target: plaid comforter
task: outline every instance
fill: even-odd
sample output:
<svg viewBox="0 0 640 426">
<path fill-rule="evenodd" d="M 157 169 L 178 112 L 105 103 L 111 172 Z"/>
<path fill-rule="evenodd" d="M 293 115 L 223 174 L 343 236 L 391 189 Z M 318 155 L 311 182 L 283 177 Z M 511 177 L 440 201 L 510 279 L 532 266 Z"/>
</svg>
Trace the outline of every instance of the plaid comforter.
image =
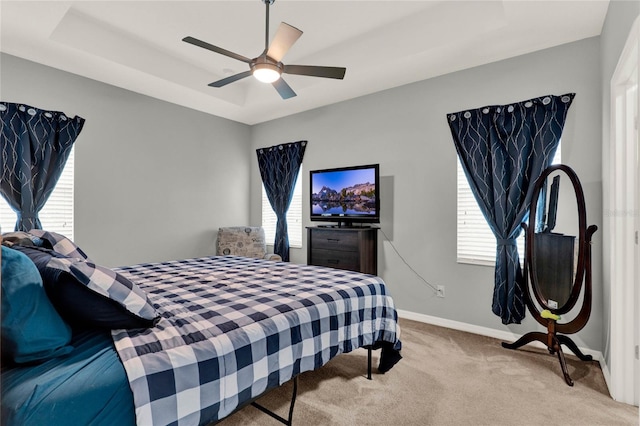
<svg viewBox="0 0 640 426">
<path fill-rule="evenodd" d="M 133 394 L 138 425 L 166 424 L 187 425 L 205 424 L 228 416 L 240 405 L 285 382 L 302 372 L 317 369 L 337 355 L 360 347 L 384 342 L 397 351 L 400 347 L 397 313 L 381 278 L 353 272 L 311 266 L 236 257 L 211 257 L 132 266 L 116 270 L 142 287 L 162 318 L 153 329 L 113 330 L 113 336 L 116 348 L 125 368 Z"/>
</svg>

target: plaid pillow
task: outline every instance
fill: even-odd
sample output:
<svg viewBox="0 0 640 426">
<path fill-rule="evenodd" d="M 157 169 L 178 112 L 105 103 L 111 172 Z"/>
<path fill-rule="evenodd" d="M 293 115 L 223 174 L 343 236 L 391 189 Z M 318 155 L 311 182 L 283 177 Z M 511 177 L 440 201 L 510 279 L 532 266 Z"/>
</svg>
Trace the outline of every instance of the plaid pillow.
<svg viewBox="0 0 640 426">
<path fill-rule="evenodd" d="M 46 267 L 64 271 L 74 277 L 77 281 L 96 293 L 108 298 L 117 303 L 131 313 L 143 319 L 154 323 L 158 317 L 154 307 L 150 303 L 145 292 L 134 283 L 128 279 L 112 270 L 85 260 L 63 257 L 52 257 L 47 264 Z"/>
<path fill-rule="evenodd" d="M 55 252 L 77 259 L 84 259 L 90 261 L 89 257 L 72 241 L 63 235 L 54 232 L 37 229 L 31 229 L 28 233 L 47 241 Z"/>
</svg>

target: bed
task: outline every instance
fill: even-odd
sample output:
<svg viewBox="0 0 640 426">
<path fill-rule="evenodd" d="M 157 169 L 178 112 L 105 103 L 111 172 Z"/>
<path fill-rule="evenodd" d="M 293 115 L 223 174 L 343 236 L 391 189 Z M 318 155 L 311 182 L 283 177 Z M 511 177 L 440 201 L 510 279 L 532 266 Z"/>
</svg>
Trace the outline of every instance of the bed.
<svg viewBox="0 0 640 426">
<path fill-rule="evenodd" d="M 60 248 L 61 236 L 38 232 L 31 239 L 41 246 L 28 247 L 18 244 L 2 250 L 3 257 L 24 254 L 38 268 L 46 295 L 71 331 L 68 341 L 55 349 L 57 354 L 42 360 L 22 362 L 5 362 L 3 335 L 2 399 L 2 424 L 89 424 L 190 425 L 207 424 L 223 419 L 269 390 L 297 377 L 300 373 L 320 368 L 335 356 L 360 348 L 381 349 L 379 371 L 384 373 L 400 360 L 400 333 L 393 301 L 380 277 L 335 269 L 230 256 L 142 264 L 108 271 L 95 265 L 73 244 Z M 107 326 L 115 320 L 102 312 L 102 307 L 89 303 L 78 303 L 78 288 L 84 291 L 100 279 L 132 285 L 122 294 L 99 295 L 121 307 L 133 302 L 118 312 L 121 329 Z M 49 282 L 62 277 L 75 283 L 57 287 Z M 60 294 L 72 287 L 74 293 L 65 296 L 77 302 L 60 301 Z M 5 294 L 5 262 L 3 258 L 3 298 Z M 3 334 L 5 328 L 3 299 Z"/>
</svg>

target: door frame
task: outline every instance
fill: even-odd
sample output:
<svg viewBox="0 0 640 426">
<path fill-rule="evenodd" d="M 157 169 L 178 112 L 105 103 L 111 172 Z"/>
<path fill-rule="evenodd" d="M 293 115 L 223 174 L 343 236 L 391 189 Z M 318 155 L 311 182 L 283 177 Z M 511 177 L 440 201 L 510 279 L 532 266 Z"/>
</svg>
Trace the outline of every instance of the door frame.
<svg viewBox="0 0 640 426">
<path fill-rule="evenodd" d="M 610 282 L 610 314 L 609 333 L 610 355 L 609 362 L 611 395 L 617 401 L 638 405 L 639 383 L 639 362 L 636 356 L 637 345 L 640 340 L 640 327 L 638 323 L 638 310 L 640 306 L 640 270 L 637 266 L 640 258 L 637 237 L 640 221 L 638 207 L 640 203 L 640 182 L 638 174 L 638 111 L 640 107 L 640 97 L 638 88 L 640 49 L 640 16 L 634 23 L 611 80 L 611 111 L 610 132 L 607 167 L 605 173 L 603 216 L 609 232 L 604 236 L 606 247 L 604 262 L 608 266 L 604 276 Z"/>
</svg>

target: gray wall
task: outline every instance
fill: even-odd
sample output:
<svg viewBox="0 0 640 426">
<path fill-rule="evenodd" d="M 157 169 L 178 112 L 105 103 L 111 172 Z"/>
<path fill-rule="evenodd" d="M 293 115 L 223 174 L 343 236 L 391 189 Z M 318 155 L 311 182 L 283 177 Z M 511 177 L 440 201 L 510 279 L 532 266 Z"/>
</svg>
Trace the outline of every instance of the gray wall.
<svg viewBox="0 0 640 426">
<path fill-rule="evenodd" d="M 247 222 L 249 217 L 249 150 L 250 130 L 249 126 L 178 106 L 2 53 L 0 80 L 2 101 L 23 103 L 44 109 L 58 110 L 85 118 L 86 123 L 75 145 L 75 240 L 96 262 L 109 266 L 127 265 L 147 261 L 156 261 L 214 254 L 215 231 L 221 226 Z"/>
<path fill-rule="evenodd" d="M 610 116 L 611 112 L 610 103 L 611 90 L 609 85 L 633 23 L 640 15 L 640 1 L 628 1 L 612 0 L 609 5 L 608 11 L 601 35 L 601 84 L 603 96 L 602 127 L 602 152 L 604 168 L 603 173 L 605 185 L 605 191 L 609 189 L 607 177 L 610 172 L 606 166 L 609 158 L 610 124 Z M 604 264 L 603 304 L 604 318 L 603 327 L 604 331 L 603 342 L 605 360 L 610 366 L 610 347 L 609 342 L 611 333 L 610 326 L 611 311 L 610 306 L 610 283 L 608 277 L 608 265 Z M 602 231 L 606 236 L 610 231 L 605 221 Z M 603 212 L 611 212 L 611 208 L 606 203 L 603 207 Z M 605 243 L 605 253 L 608 259 L 608 248 Z"/>
<path fill-rule="evenodd" d="M 537 323 L 528 319 L 521 325 L 503 326 L 500 319 L 491 312 L 494 268 L 456 263 L 456 155 L 446 118 L 447 113 L 486 105 L 510 103 L 548 94 L 578 93 L 569 112 L 562 141 L 562 160 L 576 170 L 583 184 L 588 207 L 588 223 L 602 224 L 601 140 L 601 119 L 600 46 L 598 37 L 431 79 L 253 126 L 251 143 L 255 148 L 302 139 L 309 140 L 303 166 L 305 171 L 353 164 L 380 163 L 383 185 L 381 196 L 383 218 L 379 256 L 379 273 L 387 283 L 398 308 L 405 310 L 480 326 L 522 334 L 537 328 Z M 601 235 L 596 235 L 594 245 L 594 302 L 592 320 L 577 337 L 577 344 L 602 351 L 602 288 Z M 255 159 L 252 159 L 251 200 L 251 221 L 260 221 L 260 180 Z M 432 284 L 446 286 L 446 299 L 437 298 L 434 291 L 412 273 L 392 247 L 391 242 L 410 266 Z M 292 262 L 306 262 L 306 247 L 291 250 Z M 305 190 L 303 219 L 308 227 L 308 194 Z M 308 187 L 308 174 L 304 173 L 303 189 Z"/>
</svg>

